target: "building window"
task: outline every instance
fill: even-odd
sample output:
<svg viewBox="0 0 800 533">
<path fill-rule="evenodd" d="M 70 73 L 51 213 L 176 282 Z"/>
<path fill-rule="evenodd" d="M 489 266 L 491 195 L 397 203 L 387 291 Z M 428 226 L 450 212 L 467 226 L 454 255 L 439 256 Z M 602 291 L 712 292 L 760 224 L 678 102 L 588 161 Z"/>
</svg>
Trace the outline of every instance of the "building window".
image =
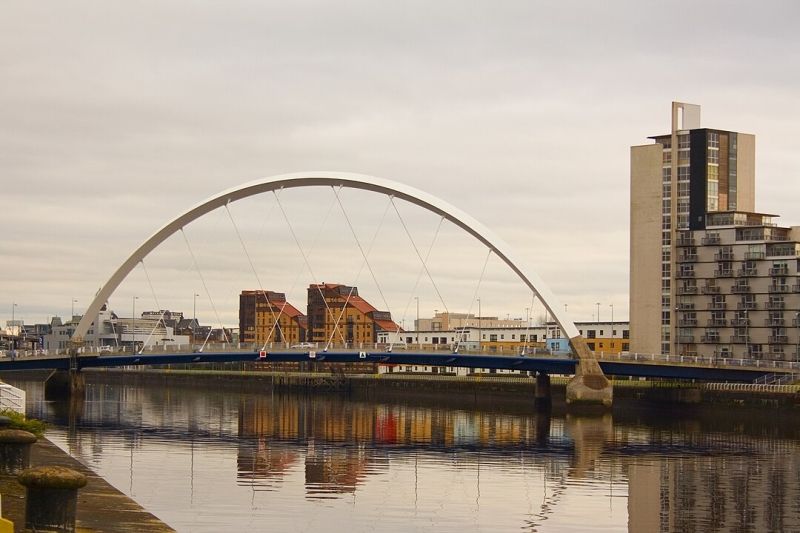
<svg viewBox="0 0 800 533">
<path fill-rule="evenodd" d="M 592 339 L 596 338 L 596 330 L 587 330 L 587 338 Z"/>
</svg>

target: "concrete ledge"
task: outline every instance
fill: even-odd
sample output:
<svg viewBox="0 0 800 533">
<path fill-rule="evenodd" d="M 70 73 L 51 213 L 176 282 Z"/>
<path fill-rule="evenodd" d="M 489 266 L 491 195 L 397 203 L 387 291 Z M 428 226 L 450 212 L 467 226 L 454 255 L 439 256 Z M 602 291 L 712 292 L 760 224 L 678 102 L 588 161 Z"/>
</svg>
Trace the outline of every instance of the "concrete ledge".
<svg viewBox="0 0 800 533">
<path fill-rule="evenodd" d="M 78 508 L 76 526 L 78 532 L 137 533 L 142 531 L 153 532 L 171 532 L 175 531 L 112 486 L 78 461 L 70 456 L 46 439 L 41 439 L 31 446 L 31 465 L 40 466 L 62 466 L 79 472 L 87 476 L 87 485 L 78 492 Z M 25 515 L 25 488 L 17 482 L 16 476 L 0 476 L 0 492 L 3 496 L 2 507 L 3 517 L 14 522 L 16 531 L 24 531 Z"/>
</svg>

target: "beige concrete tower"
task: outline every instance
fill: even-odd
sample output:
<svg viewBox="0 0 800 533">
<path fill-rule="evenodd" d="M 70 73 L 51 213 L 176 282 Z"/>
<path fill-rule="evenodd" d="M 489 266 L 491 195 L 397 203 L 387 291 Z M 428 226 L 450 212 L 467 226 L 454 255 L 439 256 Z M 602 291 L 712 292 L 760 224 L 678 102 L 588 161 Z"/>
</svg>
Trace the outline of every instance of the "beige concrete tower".
<svg viewBox="0 0 800 533">
<path fill-rule="evenodd" d="M 705 229 L 707 213 L 723 211 L 753 211 L 755 203 L 755 137 L 728 131 L 700 128 L 700 106 L 673 101 L 671 113 L 671 130 L 669 134 L 650 137 L 655 144 L 631 147 L 630 317 L 631 351 L 641 353 L 680 353 L 681 333 L 678 314 L 681 303 L 674 281 L 682 276 L 677 257 L 695 257 L 696 253 L 693 231 Z"/>
</svg>

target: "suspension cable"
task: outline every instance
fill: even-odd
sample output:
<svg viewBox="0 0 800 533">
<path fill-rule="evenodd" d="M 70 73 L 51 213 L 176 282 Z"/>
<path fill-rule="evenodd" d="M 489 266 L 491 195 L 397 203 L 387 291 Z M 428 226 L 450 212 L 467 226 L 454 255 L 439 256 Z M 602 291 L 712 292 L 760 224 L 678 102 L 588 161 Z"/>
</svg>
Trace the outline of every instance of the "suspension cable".
<svg viewBox="0 0 800 533">
<path fill-rule="evenodd" d="M 344 315 L 355 288 L 355 286 L 365 266 L 366 266 L 375 282 L 384 304 L 391 316 L 391 310 L 379 283 L 368 260 L 368 256 L 373 247 L 393 200 L 393 195 L 389 195 L 389 200 L 368 249 L 365 253 L 357 236 L 339 196 L 340 186 L 338 190 L 332 188 L 337 201 L 362 256 L 363 260 L 348 294 L 341 311 L 333 326 L 335 331 L 337 329 L 341 320 Z"/>
<path fill-rule="evenodd" d="M 475 301 L 479 293 L 480 288 L 488 263 L 489 259 L 492 255 L 492 251 L 493 250 L 489 249 L 479 278 L 476 287 L 475 291 L 471 299 L 467 314 L 468 316 L 470 315 Z M 464 333 L 466 329 L 466 321 L 462 327 L 461 333 L 457 335 L 456 347 L 454 351 L 457 353 L 458 349 L 458 345 L 461 337 Z M 478 318 L 479 322 L 483 319 L 479 316 Z"/>
</svg>

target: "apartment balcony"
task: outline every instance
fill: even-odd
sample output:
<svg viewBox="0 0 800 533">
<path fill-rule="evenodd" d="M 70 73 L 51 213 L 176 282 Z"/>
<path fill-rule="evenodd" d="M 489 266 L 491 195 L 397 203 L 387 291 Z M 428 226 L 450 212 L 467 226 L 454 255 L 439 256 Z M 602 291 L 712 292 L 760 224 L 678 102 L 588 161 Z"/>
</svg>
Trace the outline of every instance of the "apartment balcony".
<svg viewBox="0 0 800 533">
<path fill-rule="evenodd" d="M 733 253 L 731 252 L 720 252 L 714 255 L 714 260 L 717 261 L 732 261 L 733 259 Z"/>
<path fill-rule="evenodd" d="M 770 359 L 778 361 L 782 361 L 786 359 L 786 355 L 785 353 L 781 351 L 776 351 L 778 352 L 771 352 L 767 355 Z"/>
<path fill-rule="evenodd" d="M 737 305 L 737 309 L 742 309 L 753 310 L 757 308 L 757 303 L 755 302 L 738 302 Z"/>
<path fill-rule="evenodd" d="M 720 237 L 718 236 L 708 236 L 703 238 L 702 239 L 701 241 L 702 245 L 716 245 L 720 244 Z"/>
<path fill-rule="evenodd" d="M 746 252 L 745 255 L 745 260 L 760 260 L 765 258 L 767 253 L 763 252 Z"/>
<path fill-rule="evenodd" d="M 680 294 L 697 294 L 699 289 L 695 286 L 689 286 L 687 287 L 678 287 L 677 289 L 677 293 Z"/>
<path fill-rule="evenodd" d="M 800 327 L 800 318 L 796 318 L 792 320 L 792 326 L 796 327 Z"/>
<path fill-rule="evenodd" d="M 679 326 L 682 327 L 696 327 L 697 325 L 697 320 L 695 319 L 683 319 L 679 321 Z"/>
<path fill-rule="evenodd" d="M 757 269 L 753 268 L 748 268 L 750 269 L 741 269 L 737 271 L 737 276 L 742 277 L 756 276 L 757 274 Z"/>
<path fill-rule="evenodd" d="M 785 302 L 781 301 L 771 301 L 765 303 L 765 309 L 770 310 L 780 310 L 785 309 Z"/>
<path fill-rule="evenodd" d="M 788 285 L 770 285 L 768 291 L 771 293 L 786 293 L 790 292 L 790 286 Z"/>
<path fill-rule="evenodd" d="M 713 318 L 707 320 L 707 327 L 727 327 L 727 320 L 723 318 L 724 319 L 713 319 Z"/>
<path fill-rule="evenodd" d="M 735 318 L 730 320 L 730 323 L 731 327 L 745 327 L 749 325 L 749 319 L 745 318 Z"/>
<path fill-rule="evenodd" d="M 715 343 L 715 344 L 720 342 L 720 338 L 719 334 L 707 334 L 702 336 L 701 337 L 701 342 L 704 343 Z"/>
<path fill-rule="evenodd" d="M 728 270 L 718 270 L 714 271 L 714 276 L 717 277 L 733 277 L 734 273 L 735 272 L 732 269 Z"/>
<path fill-rule="evenodd" d="M 764 320 L 765 326 L 771 326 L 775 327 L 784 326 L 785 324 L 785 319 L 781 318 L 768 318 Z"/>
<path fill-rule="evenodd" d="M 688 303 L 682 302 L 677 304 L 677 309 L 680 310 L 694 310 L 695 308 L 695 304 L 693 303 Z"/>
<path fill-rule="evenodd" d="M 748 343 L 750 342 L 749 335 L 733 335 L 730 339 L 731 344 L 732 343 L 743 344 Z"/>
<path fill-rule="evenodd" d="M 720 292 L 720 287 L 715 285 L 716 286 L 706 286 L 702 287 L 702 293 L 705 294 L 719 294 Z"/>
<path fill-rule="evenodd" d="M 788 268 L 788 266 L 782 266 L 780 267 L 776 267 L 770 268 L 769 273 L 770 276 L 785 276 L 789 275 Z"/>
<path fill-rule="evenodd" d="M 695 239 L 693 238 L 680 238 L 676 240 L 676 246 L 695 246 Z"/>
<path fill-rule="evenodd" d="M 677 258 L 678 262 L 695 262 L 698 260 L 698 256 L 695 252 L 695 254 L 684 253 Z"/>
<path fill-rule="evenodd" d="M 732 285 L 731 288 L 731 292 L 735 294 L 750 293 L 751 289 L 749 285 Z"/>
<path fill-rule="evenodd" d="M 726 303 L 724 302 L 712 302 L 707 305 L 707 309 L 710 310 L 725 310 L 726 308 Z"/>
<path fill-rule="evenodd" d="M 684 271 L 678 270 L 680 271 L 676 271 L 675 276 L 677 279 L 681 279 L 694 278 L 696 273 L 692 270 L 682 270 Z"/>
<path fill-rule="evenodd" d="M 681 335 L 683 336 L 678 336 L 676 337 L 676 341 L 680 344 L 692 344 L 696 341 L 694 341 L 694 336 L 692 335 Z"/>
<path fill-rule="evenodd" d="M 768 336 L 768 343 L 771 344 L 784 344 L 788 343 L 788 335 L 776 335 L 772 336 Z"/>
<path fill-rule="evenodd" d="M 792 291 L 795 293 L 800 293 L 800 285 L 793 285 L 792 287 Z"/>
</svg>

